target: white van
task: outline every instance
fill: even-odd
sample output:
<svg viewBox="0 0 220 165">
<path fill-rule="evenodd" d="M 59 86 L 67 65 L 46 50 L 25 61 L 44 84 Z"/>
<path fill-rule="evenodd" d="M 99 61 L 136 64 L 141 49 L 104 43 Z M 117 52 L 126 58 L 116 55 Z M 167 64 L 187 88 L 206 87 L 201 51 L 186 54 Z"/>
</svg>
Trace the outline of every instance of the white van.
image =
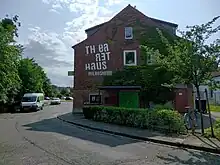
<svg viewBox="0 0 220 165">
<path fill-rule="evenodd" d="M 42 93 L 28 93 L 24 94 L 24 95 L 21 102 L 21 111 L 34 111 L 43 110 L 44 102 L 44 94 Z"/>
</svg>

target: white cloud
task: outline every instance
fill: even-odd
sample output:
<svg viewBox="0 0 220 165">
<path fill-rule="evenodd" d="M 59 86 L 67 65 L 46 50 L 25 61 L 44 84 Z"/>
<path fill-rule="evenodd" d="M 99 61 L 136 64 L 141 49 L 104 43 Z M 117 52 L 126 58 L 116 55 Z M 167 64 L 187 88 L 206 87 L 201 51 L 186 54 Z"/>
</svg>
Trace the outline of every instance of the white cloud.
<svg viewBox="0 0 220 165">
<path fill-rule="evenodd" d="M 50 9 L 49 12 L 53 12 L 59 14 L 61 13 L 59 12 L 55 9 Z"/>
<path fill-rule="evenodd" d="M 99 14 L 102 15 L 112 15 L 113 13 L 114 12 L 104 7 L 101 7 L 100 5 L 99 10 Z"/>
<path fill-rule="evenodd" d="M 62 6 L 58 3 L 54 4 L 52 6 L 53 9 L 62 9 Z"/>
<path fill-rule="evenodd" d="M 70 7 L 70 11 L 73 12 L 78 12 L 82 13 L 79 17 L 75 18 L 74 17 L 72 21 L 66 22 L 65 34 L 71 33 L 71 35 L 74 39 L 73 43 L 72 41 L 72 45 L 73 45 L 85 39 L 86 37 L 84 30 L 91 27 L 107 21 L 108 20 L 113 16 L 113 11 L 103 6 L 102 7 L 98 5 L 98 0 L 91 0 L 90 3 L 88 2 L 84 4 L 80 3 L 81 4 L 75 4 L 71 6 Z"/>
<path fill-rule="evenodd" d="M 122 4 L 122 3 L 126 4 L 127 1 L 125 0 L 107 0 L 106 5 L 111 6 L 118 4 Z"/>
<path fill-rule="evenodd" d="M 71 48 L 71 46 L 85 39 L 86 37 L 84 30 L 91 27 L 101 23 L 105 22 L 111 18 L 115 15 L 115 11 L 113 11 L 113 5 L 124 5 L 125 0 L 107 0 L 103 1 L 99 0 L 42 0 L 42 2 L 46 4 L 51 5 L 50 10 L 52 12 L 56 12 L 62 13 L 63 10 L 68 11 L 75 16 L 72 20 L 66 22 L 66 26 L 63 30 L 63 32 L 59 34 L 49 31 L 44 31 L 37 27 L 28 29 L 32 32 L 32 34 L 29 39 L 29 45 L 33 49 L 29 51 L 35 51 L 36 60 L 38 60 L 40 64 L 44 65 L 44 67 L 48 73 L 49 76 L 55 84 L 65 80 L 62 77 L 67 75 L 67 71 L 73 69 L 70 67 L 73 62 L 73 51 Z M 101 2 L 104 5 L 99 6 Z M 36 51 L 40 49 L 42 51 Z M 58 79 L 59 75 L 61 79 Z M 48 67 L 48 62 L 50 64 Z M 60 66 L 58 70 L 58 66 Z M 69 77 L 66 78 L 69 79 Z"/>
<path fill-rule="evenodd" d="M 68 9 L 71 13 L 75 13 L 80 16 L 79 17 L 75 17 L 70 21 L 66 22 L 66 26 L 62 35 L 63 39 L 68 42 L 72 42 L 72 46 L 73 45 L 85 39 L 86 37 L 84 30 L 88 28 L 104 22 L 108 20 L 113 16 L 115 11 L 114 12 L 108 7 L 110 6 L 122 4 L 124 7 L 124 4 L 125 0 L 109 0 L 103 1 L 99 0 L 43 0 L 43 2 L 47 4 L 51 4 L 51 8 L 54 9 L 55 6 L 59 7 L 59 9 L 63 9 L 64 10 Z M 100 6 L 100 3 L 102 3 L 104 2 L 104 6 Z"/>
<path fill-rule="evenodd" d="M 71 77 L 68 77 L 67 74 L 68 70 L 72 70 L 73 68 L 73 51 L 71 47 L 67 47 L 68 44 L 65 39 L 64 39 L 62 34 L 60 35 L 54 32 L 46 30 L 44 30 L 38 27 L 30 27 L 29 30 L 31 34 L 28 38 L 27 42 L 23 45 L 25 46 L 24 55 L 26 57 L 34 58 L 46 71 L 48 75 L 48 76 L 54 84 L 61 85 L 70 85 L 70 81 Z"/>
</svg>

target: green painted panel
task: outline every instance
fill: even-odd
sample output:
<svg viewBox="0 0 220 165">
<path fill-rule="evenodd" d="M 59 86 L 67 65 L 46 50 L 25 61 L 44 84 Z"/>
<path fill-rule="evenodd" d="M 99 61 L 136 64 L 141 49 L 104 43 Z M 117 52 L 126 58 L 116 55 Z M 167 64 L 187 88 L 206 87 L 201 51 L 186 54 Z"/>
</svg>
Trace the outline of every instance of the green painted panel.
<svg viewBox="0 0 220 165">
<path fill-rule="evenodd" d="M 124 92 L 126 91 L 121 91 L 123 92 L 119 92 L 119 107 L 134 108 L 139 108 L 139 96 L 138 92 L 128 91 Z"/>
</svg>

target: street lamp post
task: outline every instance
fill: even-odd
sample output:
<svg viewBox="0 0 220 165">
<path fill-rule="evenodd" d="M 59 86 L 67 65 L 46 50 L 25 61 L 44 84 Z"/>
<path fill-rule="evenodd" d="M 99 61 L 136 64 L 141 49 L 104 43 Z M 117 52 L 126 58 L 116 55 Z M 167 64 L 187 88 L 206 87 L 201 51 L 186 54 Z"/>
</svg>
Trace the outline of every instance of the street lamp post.
<svg viewBox="0 0 220 165">
<path fill-rule="evenodd" d="M 72 71 L 68 71 L 68 76 L 71 76 L 73 78 L 72 81 L 72 89 L 74 89 L 74 73 L 76 72 Z M 72 111 L 73 113 L 74 110 L 74 104 L 73 102 Z M 73 92 L 72 95 L 73 97 Z M 74 99 L 73 100 L 74 102 Z"/>
</svg>

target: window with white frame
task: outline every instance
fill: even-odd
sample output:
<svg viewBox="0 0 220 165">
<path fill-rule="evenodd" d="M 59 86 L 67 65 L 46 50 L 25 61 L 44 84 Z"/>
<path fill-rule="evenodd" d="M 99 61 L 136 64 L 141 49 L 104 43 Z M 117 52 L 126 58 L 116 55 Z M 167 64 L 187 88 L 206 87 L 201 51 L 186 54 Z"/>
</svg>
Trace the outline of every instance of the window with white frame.
<svg viewBox="0 0 220 165">
<path fill-rule="evenodd" d="M 150 54 L 148 54 L 147 59 L 147 64 L 152 64 L 153 60 L 152 62 L 152 55 Z"/>
<path fill-rule="evenodd" d="M 123 59 L 125 67 L 126 66 L 136 66 L 137 64 L 137 55 L 136 50 L 124 50 L 123 55 Z"/>
<path fill-rule="evenodd" d="M 131 27 L 125 27 L 125 39 L 133 39 L 133 28 Z"/>
<path fill-rule="evenodd" d="M 89 103 L 92 104 L 97 104 L 101 103 L 101 95 L 94 93 L 93 94 L 89 94 Z"/>
</svg>

